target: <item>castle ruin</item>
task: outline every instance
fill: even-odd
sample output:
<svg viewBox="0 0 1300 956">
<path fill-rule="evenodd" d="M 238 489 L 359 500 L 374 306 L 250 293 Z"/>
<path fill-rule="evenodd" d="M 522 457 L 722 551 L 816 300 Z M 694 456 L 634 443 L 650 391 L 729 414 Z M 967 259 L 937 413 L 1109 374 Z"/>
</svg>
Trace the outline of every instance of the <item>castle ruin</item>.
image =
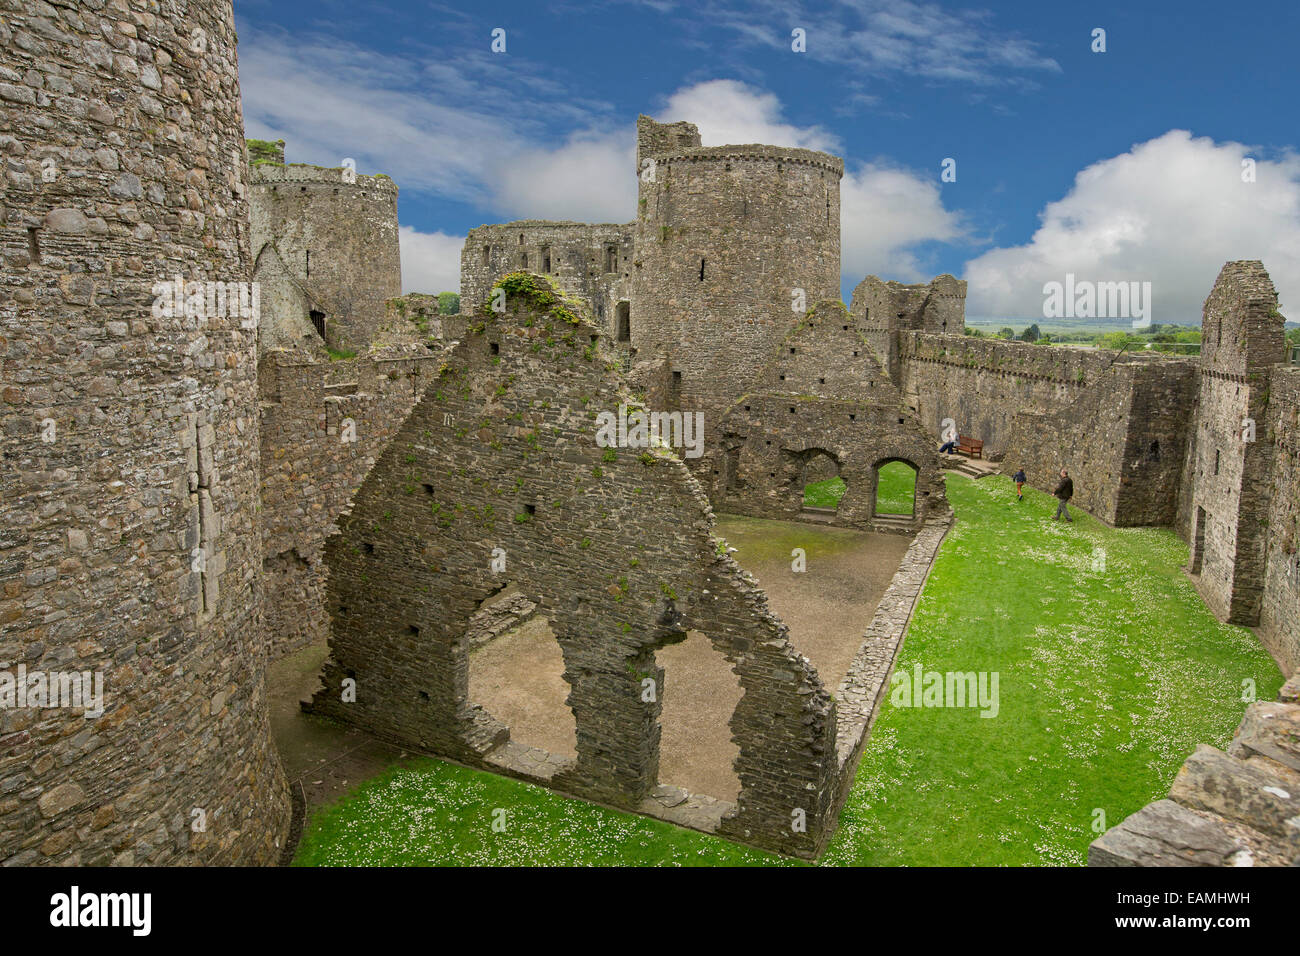
<svg viewBox="0 0 1300 956">
<path fill-rule="evenodd" d="M 5 669 L 103 674 L 105 708 L 0 710 L 0 861 L 23 864 L 273 864 L 287 848 L 292 801 L 268 728 L 264 675 L 267 659 L 328 636 L 330 656 L 312 709 L 406 746 L 793 855 L 814 858 L 831 834 L 926 572 L 951 520 L 935 447 L 946 419 L 1042 487 L 1064 465 L 1074 474 L 1081 505 L 1113 526 L 1170 525 L 1191 544 L 1189 574 L 1218 618 L 1253 627 L 1286 674 L 1300 665 L 1300 369 L 1286 365 L 1277 295 L 1260 261 L 1226 263 L 1205 303 L 1202 355 L 1190 358 L 1048 348 L 964 336 L 965 282 L 946 275 L 920 286 L 864 278 L 847 308 L 840 301 L 840 159 L 820 152 L 759 145 L 703 147 L 695 125 L 637 119 L 637 206 L 627 224 L 520 221 L 471 229 L 462 254 L 462 316 L 438 317 L 427 296 L 401 295 L 396 184 L 345 168 L 285 164 L 279 152 L 250 166 L 243 137 L 232 7 L 222 2 L 73 8 L 21 3 L 0 24 L 9 63 L 0 79 L 0 148 L 6 156 L 0 334 L 0 647 Z M 714 510 L 912 536 L 907 553 L 843 679 L 830 688 L 756 586 L 712 536 Z M 664 671 L 654 653 L 701 632 L 745 691 L 728 719 L 740 788 L 734 800 L 663 791 L 658 768 Z M 560 651 L 578 740 L 574 757 L 514 747 L 508 727 L 470 694 L 468 652 L 492 614 L 499 634 L 525 605 L 548 621 Z M 1295 860 L 1283 806 L 1256 792 L 1300 768 L 1268 716 L 1294 698 L 1250 710 L 1229 758 L 1197 752 L 1186 774 L 1251 784 L 1175 788 L 1174 803 L 1230 821 L 1209 862 L 1232 862 L 1247 844 L 1262 863 Z M 594 412 L 627 406 L 704 416 L 703 455 L 600 448 Z M 911 515 L 879 514 L 879 473 L 898 462 L 916 474 Z M 808 481 L 834 474 L 847 486 L 832 514 L 809 514 L 802 497 Z M 1130 827 L 1143 836 L 1189 821 L 1163 805 Z M 1121 847 L 1105 859 L 1161 862 Z"/>
</svg>

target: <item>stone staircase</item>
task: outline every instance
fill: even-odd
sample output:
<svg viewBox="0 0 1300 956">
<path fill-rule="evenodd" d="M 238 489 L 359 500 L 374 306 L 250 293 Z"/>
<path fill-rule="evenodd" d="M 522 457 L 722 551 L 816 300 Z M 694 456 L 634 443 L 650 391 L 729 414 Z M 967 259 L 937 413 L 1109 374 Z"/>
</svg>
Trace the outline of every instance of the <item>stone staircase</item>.
<svg viewBox="0 0 1300 956">
<path fill-rule="evenodd" d="M 910 515 L 878 514 L 872 518 L 873 529 L 881 531 L 901 531 L 910 532 L 914 530 L 915 519 Z"/>
<path fill-rule="evenodd" d="M 943 471 L 953 471 L 974 479 L 978 479 L 1000 473 L 1000 468 L 998 464 L 981 459 L 973 459 L 958 455 L 941 455 Z"/>
</svg>

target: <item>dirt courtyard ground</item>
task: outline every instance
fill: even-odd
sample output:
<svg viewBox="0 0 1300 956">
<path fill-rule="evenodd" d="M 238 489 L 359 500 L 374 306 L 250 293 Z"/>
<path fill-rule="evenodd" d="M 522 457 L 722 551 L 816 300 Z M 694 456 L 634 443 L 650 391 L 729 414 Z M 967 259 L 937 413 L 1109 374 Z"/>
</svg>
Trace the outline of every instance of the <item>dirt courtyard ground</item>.
<svg viewBox="0 0 1300 956">
<path fill-rule="evenodd" d="M 881 596 L 895 573 L 911 540 L 909 536 L 868 533 L 808 524 L 723 515 L 718 518 L 716 532 L 738 551 L 732 556 L 758 579 L 774 611 L 789 626 L 792 642 L 817 668 L 826 687 L 833 692 L 847 671 Z M 703 634 L 692 630 L 684 642 L 658 650 L 656 657 L 664 670 L 660 782 L 734 802 L 740 786 L 731 766 L 738 752 L 727 724 L 742 694 L 736 675 Z M 545 619 L 537 617 L 513 629 L 470 655 L 470 699 L 510 726 L 513 740 L 562 756 L 576 755 L 574 718 L 567 706 L 562 656 Z M 792 571 L 792 549 L 803 548 L 807 570 Z"/>
<path fill-rule="evenodd" d="M 856 531 L 797 522 L 719 515 L 715 532 L 738 550 L 733 556 L 741 566 L 755 576 L 768 597 L 771 608 L 789 627 L 791 641 L 816 667 L 826 687 L 833 693 L 845 675 L 879 602 L 902 561 L 911 542 L 912 536 Z M 792 571 L 792 551 L 798 547 L 805 551 L 806 571 Z"/>
</svg>

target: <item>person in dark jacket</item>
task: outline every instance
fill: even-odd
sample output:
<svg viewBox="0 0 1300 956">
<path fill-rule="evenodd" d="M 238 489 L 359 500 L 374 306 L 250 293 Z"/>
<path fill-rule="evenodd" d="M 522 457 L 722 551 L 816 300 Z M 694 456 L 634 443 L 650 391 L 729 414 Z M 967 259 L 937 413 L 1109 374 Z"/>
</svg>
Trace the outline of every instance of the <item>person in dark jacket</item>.
<svg viewBox="0 0 1300 956">
<path fill-rule="evenodd" d="M 1060 471 L 1061 479 L 1054 492 L 1054 496 L 1059 499 L 1059 505 L 1053 520 L 1059 520 L 1063 514 L 1067 521 L 1073 522 L 1066 506 L 1073 494 L 1073 483 L 1065 468 Z"/>
<path fill-rule="evenodd" d="M 1027 480 L 1023 467 L 1013 475 L 1013 479 L 1016 489 L 1018 501 L 1023 500 L 1023 486 Z"/>
</svg>

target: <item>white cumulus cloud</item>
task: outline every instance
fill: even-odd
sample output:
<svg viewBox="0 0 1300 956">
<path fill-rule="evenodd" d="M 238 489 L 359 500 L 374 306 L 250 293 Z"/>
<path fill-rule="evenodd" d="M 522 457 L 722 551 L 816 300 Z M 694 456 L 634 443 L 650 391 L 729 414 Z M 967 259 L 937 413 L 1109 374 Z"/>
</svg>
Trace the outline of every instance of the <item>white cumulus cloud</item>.
<svg viewBox="0 0 1300 956">
<path fill-rule="evenodd" d="M 936 177 L 879 164 L 867 163 L 847 172 L 841 184 L 841 207 L 842 265 L 844 277 L 854 284 L 868 274 L 911 282 L 929 279 L 933 274 L 921 260 L 915 248 L 921 243 L 965 241 L 968 235 L 961 215 L 944 207 Z"/>
<path fill-rule="evenodd" d="M 417 292 L 434 294 L 445 291 L 458 291 L 460 284 L 460 254 L 466 236 L 451 235 L 441 232 L 425 233 L 408 226 L 399 226 L 399 237 L 403 293 Z"/>
<path fill-rule="evenodd" d="M 1187 130 L 1172 130 L 1117 156 L 1099 161 L 1080 172 L 1067 196 L 1045 206 L 1039 227 L 1026 245 L 989 250 L 966 264 L 970 316 L 1042 319 L 1045 284 L 1073 273 L 1077 280 L 1151 282 L 1152 322 L 1199 323 L 1202 305 L 1224 261 L 1259 258 L 1269 271 L 1289 318 L 1300 318 L 1300 156 L 1291 153 L 1267 162 L 1242 144 L 1192 136 Z M 1255 182 L 1243 182 L 1243 159 L 1255 158 Z"/>
<path fill-rule="evenodd" d="M 637 192 L 634 130 L 629 128 L 606 134 L 586 131 L 572 135 L 559 147 L 532 149 L 513 154 L 500 164 L 496 172 L 492 205 L 509 218 L 563 220 L 608 223 L 626 223 L 634 218 Z"/>
<path fill-rule="evenodd" d="M 798 126 L 784 120 L 782 105 L 776 95 L 734 80 L 712 80 L 679 89 L 668 97 L 660 116 L 667 122 L 685 120 L 698 125 L 704 146 L 759 144 L 832 151 L 839 145 L 837 139 L 816 126 Z"/>
</svg>

